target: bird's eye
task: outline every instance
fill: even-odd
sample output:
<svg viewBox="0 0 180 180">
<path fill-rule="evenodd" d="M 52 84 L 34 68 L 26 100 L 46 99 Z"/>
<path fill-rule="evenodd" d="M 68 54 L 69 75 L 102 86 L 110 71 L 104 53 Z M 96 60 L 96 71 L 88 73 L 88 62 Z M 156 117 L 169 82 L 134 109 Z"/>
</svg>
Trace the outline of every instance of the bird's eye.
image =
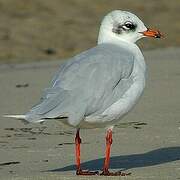
<svg viewBox="0 0 180 180">
<path fill-rule="evenodd" d="M 130 23 L 128 23 L 124 25 L 126 26 L 126 27 L 130 29 L 131 29 L 133 25 Z"/>
<path fill-rule="evenodd" d="M 114 24 L 112 31 L 113 32 L 117 34 L 120 34 L 124 31 L 128 32 L 131 31 L 135 31 L 137 26 L 138 25 L 131 23 L 133 22 L 128 21 L 123 24 Z"/>
<path fill-rule="evenodd" d="M 126 30 L 133 30 L 137 27 L 131 22 L 126 22 L 122 27 Z"/>
</svg>

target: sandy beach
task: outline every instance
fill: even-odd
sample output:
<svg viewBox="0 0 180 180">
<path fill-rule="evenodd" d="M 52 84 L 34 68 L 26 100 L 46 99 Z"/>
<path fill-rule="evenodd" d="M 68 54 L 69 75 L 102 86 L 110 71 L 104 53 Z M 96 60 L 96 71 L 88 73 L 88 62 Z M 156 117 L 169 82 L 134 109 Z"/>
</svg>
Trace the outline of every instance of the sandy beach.
<svg viewBox="0 0 180 180">
<path fill-rule="evenodd" d="M 145 57 L 148 68 L 148 78 L 145 92 L 135 109 L 123 119 L 119 123 L 114 129 L 114 142 L 112 147 L 111 166 L 111 170 L 122 170 L 133 173 L 127 177 L 79 177 L 75 176 L 74 155 L 74 136 L 75 130 L 60 123 L 55 121 L 49 121 L 43 124 L 25 124 L 20 121 L 8 118 L 0 117 L 0 179 L 4 180 L 17 179 L 15 180 L 34 179 L 52 180 L 60 179 L 64 180 L 75 179 L 138 179 L 148 179 L 163 180 L 167 179 L 171 180 L 180 179 L 180 116 L 179 112 L 180 102 L 180 48 L 168 48 L 164 49 L 154 50 L 144 52 Z M 37 103 L 44 88 L 48 86 L 53 75 L 57 70 L 62 61 L 47 61 L 43 62 L 38 62 L 22 64 L 2 64 L 0 67 L 0 80 L 1 84 L 0 93 L 0 115 L 7 114 L 23 114 L 36 103 Z M 81 130 L 82 142 L 82 165 L 85 169 L 100 170 L 103 163 L 105 145 L 105 141 L 104 137 L 105 133 L 105 129 L 95 129 L 91 130 Z"/>
<path fill-rule="evenodd" d="M 140 0 L 136 1 L 132 0 L 103 0 L 99 1 L 95 0 L 70 0 L 66 1 L 62 0 L 55 0 L 51 1 L 47 0 L 33 0 L 29 1 L 21 0 L 0 0 L 0 63 L 7 62 L 20 62 L 39 61 L 58 59 L 63 59 L 76 54 L 95 45 L 97 40 L 100 23 L 103 17 L 109 12 L 116 9 L 126 10 L 134 13 L 150 28 L 158 29 L 164 33 L 166 37 L 166 39 L 160 41 L 152 39 L 146 40 L 142 40 L 138 42 L 142 49 L 152 49 L 170 47 L 180 47 L 180 41 L 179 35 L 180 27 L 179 15 L 180 1 L 176 0 L 171 1 L 167 0 L 150 1 L 144 0 Z"/>
</svg>

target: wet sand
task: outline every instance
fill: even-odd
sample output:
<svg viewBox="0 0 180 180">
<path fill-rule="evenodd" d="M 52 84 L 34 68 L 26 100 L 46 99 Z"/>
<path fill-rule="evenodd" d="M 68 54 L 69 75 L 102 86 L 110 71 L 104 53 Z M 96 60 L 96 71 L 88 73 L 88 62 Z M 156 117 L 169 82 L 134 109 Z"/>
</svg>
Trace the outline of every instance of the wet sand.
<svg viewBox="0 0 180 180">
<path fill-rule="evenodd" d="M 127 177 L 79 177 L 75 176 L 74 165 L 74 136 L 75 130 L 60 123 L 55 121 L 49 121 L 43 124 L 24 124 L 20 121 L 8 118 L 0 117 L 0 179 L 8 180 L 13 179 L 21 180 L 28 179 L 54 179 L 52 180 L 60 179 L 64 180 L 75 179 L 138 179 L 153 179 L 157 180 L 164 179 L 180 179 L 180 116 L 179 112 L 180 102 L 180 48 L 169 48 L 145 52 L 146 62 L 148 66 L 148 80 L 145 92 L 140 101 L 133 111 L 124 118 L 114 129 L 114 139 L 112 149 L 111 164 L 110 166 L 112 170 L 124 170 L 133 174 Z M 22 64 L 2 64 L 0 67 L 0 80 L 1 84 L 0 93 L 0 115 L 7 114 L 20 114 L 25 112 L 38 101 L 43 88 L 47 87 L 53 75 L 57 70 L 59 65 L 62 61 L 42 62 Z M 91 130 L 81 130 L 82 144 L 82 166 L 88 169 L 97 170 L 101 169 L 103 162 L 105 143 L 104 137 L 105 133 L 105 129 L 95 129 Z"/>
</svg>

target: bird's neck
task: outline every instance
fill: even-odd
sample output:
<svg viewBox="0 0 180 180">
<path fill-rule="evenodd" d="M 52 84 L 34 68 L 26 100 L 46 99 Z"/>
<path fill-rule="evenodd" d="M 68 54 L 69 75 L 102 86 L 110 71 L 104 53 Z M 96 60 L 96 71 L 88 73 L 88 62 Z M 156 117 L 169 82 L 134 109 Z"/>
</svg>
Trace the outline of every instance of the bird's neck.
<svg viewBox="0 0 180 180">
<path fill-rule="evenodd" d="M 98 38 L 98 44 L 102 44 L 106 43 L 118 45 L 118 46 L 123 47 L 126 49 L 130 49 L 128 50 L 132 51 L 136 53 L 141 51 L 140 50 L 138 46 L 133 42 L 126 38 L 121 38 L 117 36 L 113 33 L 108 30 L 109 29 L 104 28 L 100 28 L 100 30 Z"/>
<path fill-rule="evenodd" d="M 121 42 L 126 42 L 128 44 L 133 44 L 131 45 L 135 44 L 134 41 L 130 40 L 128 37 L 124 36 L 120 37 L 113 33 L 108 29 L 104 28 L 100 28 L 100 30 L 98 38 L 98 44 L 106 43 L 110 43 L 118 45 L 120 45 L 123 43 Z"/>
<path fill-rule="evenodd" d="M 118 37 L 112 33 L 110 33 L 110 31 L 102 29 L 100 29 L 98 40 L 98 44 L 106 44 L 104 43 L 114 44 L 121 47 L 122 48 L 126 49 L 134 53 L 135 56 L 139 58 L 137 59 L 138 63 L 144 68 L 142 69 L 145 69 L 145 65 L 144 58 L 142 54 L 140 49 L 139 48 L 135 43 L 130 41 L 125 38 L 122 38 Z"/>
</svg>

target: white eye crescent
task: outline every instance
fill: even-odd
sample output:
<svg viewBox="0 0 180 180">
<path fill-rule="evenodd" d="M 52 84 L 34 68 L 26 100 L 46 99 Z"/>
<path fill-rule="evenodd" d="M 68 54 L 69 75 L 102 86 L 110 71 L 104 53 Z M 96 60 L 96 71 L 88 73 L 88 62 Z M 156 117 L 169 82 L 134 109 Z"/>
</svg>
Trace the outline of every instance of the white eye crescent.
<svg viewBox="0 0 180 180">
<path fill-rule="evenodd" d="M 123 26 L 122 25 L 123 29 L 128 30 L 132 30 L 136 28 L 136 27 L 133 23 L 128 21 L 129 22 L 125 22 Z"/>
</svg>

